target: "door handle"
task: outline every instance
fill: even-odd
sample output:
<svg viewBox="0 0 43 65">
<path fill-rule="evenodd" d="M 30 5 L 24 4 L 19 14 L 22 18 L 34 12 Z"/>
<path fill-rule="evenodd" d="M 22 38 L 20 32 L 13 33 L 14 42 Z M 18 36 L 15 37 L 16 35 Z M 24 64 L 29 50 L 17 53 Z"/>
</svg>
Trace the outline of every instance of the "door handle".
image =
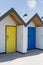
<svg viewBox="0 0 43 65">
<path fill-rule="evenodd" d="M 7 35 L 6 38 L 6 40 L 10 37 Z"/>
<path fill-rule="evenodd" d="M 9 35 L 7 35 L 7 38 L 9 38 Z"/>
</svg>

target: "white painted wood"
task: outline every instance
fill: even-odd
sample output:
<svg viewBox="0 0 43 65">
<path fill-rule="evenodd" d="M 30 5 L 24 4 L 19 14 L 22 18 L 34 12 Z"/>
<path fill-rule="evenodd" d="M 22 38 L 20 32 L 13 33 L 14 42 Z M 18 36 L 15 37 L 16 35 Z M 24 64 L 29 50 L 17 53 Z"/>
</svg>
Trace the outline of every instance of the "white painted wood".
<svg viewBox="0 0 43 65">
<path fill-rule="evenodd" d="M 21 26 L 17 26 L 17 51 L 24 53 L 27 53 L 27 27 Z"/>
<path fill-rule="evenodd" d="M 43 27 L 37 27 L 36 30 L 36 48 L 43 49 Z"/>
<path fill-rule="evenodd" d="M 5 43 L 6 45 L 5 40 L 5 34 L 6 32 L 5 31 L 6 25 L 11 25 L 16 26 L 15 22 L 8 16 L 1 21 L 0 22 L 0 53 L 5 52 Z"/>
<path fill-rule="evenodd" d="M 28 41 L 28 35 L 27 37 L 28 32 L 28 28 L 23 26 L 23 52 L 26 53 L 27 53 L 27 46 L 28 44 L 27 45 Z"/>
<path fill-rule="evenodd" d="M 30 22 L 27 27 L 35 27 L 35 23 L 34 25 L 33 22 Z"/>
<path fill-rule="evenodd" d="M 17 51 L 24 53 L 23 52 L 23 26 L 17 26 Z"/>
</svg>

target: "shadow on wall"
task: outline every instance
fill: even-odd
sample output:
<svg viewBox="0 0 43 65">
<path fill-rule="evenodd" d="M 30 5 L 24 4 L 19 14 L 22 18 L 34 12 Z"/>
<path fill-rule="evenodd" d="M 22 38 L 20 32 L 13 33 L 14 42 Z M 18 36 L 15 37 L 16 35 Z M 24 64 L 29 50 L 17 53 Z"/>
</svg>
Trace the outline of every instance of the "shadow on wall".
<svg viewBox="0 0 43 65">
<path fill-rule="evenodd" d="M 33 50 L 27 50 L 29 51 L 25 54 L 17 53 L 19 52 L 8 54 L 0 54 L 0 62 L 4 62 L 14 60 L 19 58 L 32 56 L 37 55 L 43 53 L 43 50 L 39 50 L 35 49 Z"/>
</svg>

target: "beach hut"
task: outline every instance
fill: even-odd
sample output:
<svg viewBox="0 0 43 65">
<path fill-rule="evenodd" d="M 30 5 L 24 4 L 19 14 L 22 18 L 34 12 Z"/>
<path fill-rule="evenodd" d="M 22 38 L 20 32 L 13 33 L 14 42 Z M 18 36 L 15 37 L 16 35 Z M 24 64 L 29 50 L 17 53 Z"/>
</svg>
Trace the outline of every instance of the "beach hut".
<svg viewBox="0 0 43 65">
<path fill-rule="evenodd" d="M 19 52 L 23 53 L 27 53 L 27 49 L 31 49 L 38 48 L 38 44 L 36 43 L 37 39 L 36 41 L 37 35 L 39 33 L 35 33 L 38 32 L 35 30 L 39 30 L 35 27 L 41 27 L 42 25 L 42 23 L 40 17 L 39 18 L 38 14 L 35 14 L 26 24 L 24 21 L 19 15 L 12 7 L 11 9 L 4 14 L 0 17 L 0 53 L 10 53 L 18 51 Z M 41 36 L 42 36 L 42 35 L 41 34 Z"/>
<path fill-rule="evenodd" d="M 38 38 L 38 34 L 39 34 L 37 27 L 41 27 L 42 26 L 42 22 L 38 14 L 36 13 L 27 23 L 27 49 L 30 50 L 37 48 L 37 46 L 39 46 L 38 40 L 39 42 Z M 37 32 L 37 33 L 36 34 L 36 32 Z M 42 35 L 41 34 L 41 36 L 42 36 Z M 36 39 L 37 39 L 37 40 L 36 41 Z M 40 40 L 40 42 L 41 42 L 41 41 Z"/>
<path fill-rule="evenodd" d="M 43 26 L 41 27 L 37 27 L 36 30 L 36 48 L 39 49 L 43 49 Z"/>
<path fill-rule="evenodd" d="M 25 23 L 15 10 L 12 8 L 0 17 L 0 53 L 10 53 L 18 51 L 22 53 L 26 53 L 27 51 L 27 42 L 26 44 L 27 40 L 26 37 L 27 33 L 26 29 L 28 28 L 25 28 L 26 24 Z M 24 32 L 25 32 L 25 33 L 24 34 Z"/>
</svg>

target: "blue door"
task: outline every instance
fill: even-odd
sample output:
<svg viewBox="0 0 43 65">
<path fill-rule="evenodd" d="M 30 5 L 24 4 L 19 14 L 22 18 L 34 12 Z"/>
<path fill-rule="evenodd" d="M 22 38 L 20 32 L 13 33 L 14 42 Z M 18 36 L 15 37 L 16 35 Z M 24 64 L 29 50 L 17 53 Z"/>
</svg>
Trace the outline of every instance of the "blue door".
<svg viewBox="0 0 43 65">
<path fill-rule="evenodd" d="M 33 27 L 29 27 L 28 30 L 28 49 L 31 49 L 29 50 L 34 49 L 35 49 L 35 28 Z"/>
</svg>

